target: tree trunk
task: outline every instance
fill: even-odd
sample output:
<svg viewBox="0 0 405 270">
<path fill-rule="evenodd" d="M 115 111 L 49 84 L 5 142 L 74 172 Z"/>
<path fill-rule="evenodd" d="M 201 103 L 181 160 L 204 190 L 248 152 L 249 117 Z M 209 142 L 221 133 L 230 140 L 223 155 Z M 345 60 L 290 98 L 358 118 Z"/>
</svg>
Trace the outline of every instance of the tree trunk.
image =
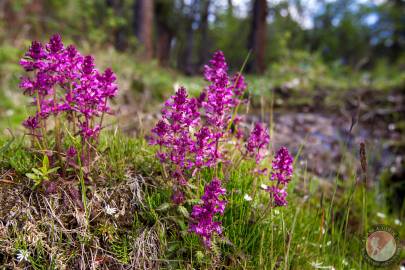
<svg viewBox="0 0 405 270">
<path fill-rule="evenodd" d="M 229 14 L 226 14 L 230 17 L 233 17 L 233 4 L 232 0 L 228 0 L 227 3 L 228 3 L 227 12 Z"/>
<path fill-rule="evenodd" d="M 268 10 L 267 9 L 267 4 L 266 0 L 253 0 L 252 19 L 250 34 L 249 38 L 248 49 L 252 51 L 252 55 L 251 60 L 247 67 L 248 71 L 253 71 L 259 73 L 263 73 L 266 68 L 265 60 L 266 44 L 266 28 L 267 24 L 266 19 Z"/>
<path fill-rule="evenodd" d="M 187 4 L 183 1 L 180 2 L 180 8 L 182 15 L 181 25 L 178 26 L 181 27 L 181 31 L 185 35 L 181 35 L 181 39 L 179 40 L 180 46 L 180 51 L 178 55 L 178 66 L 182 71 L 188 75 L 194 74 L 193 56 L 194 38 L 194 32 L 193 25 L 195 21 L 198 8 L 198 1 L 194 0 Z"/>
<path fill-rule="evenodd" d="M 171 33 L 161 25 L 158 25 L 158 30 L 157 28 L 158 33 L 158 37 L 157 50 L 156 52 L 158 60 L 160 65 L 165 66 L 167 66 L 169 62 L 170 55 L 171 43 L 173 37 Z"/>
<path fill-rule="evenodd" d="M 153 28 L 154 6 L 154 0 L 136 0 L 134 7 L 134 13 L 135 17 L 134 21 L 135 25 L 134 26 L 135 34 L 140 42 L 143 46 L 144 50 L 144 55 L 143 53 L 144 58 L 148 60 L 153 57 Z"/>
<path fill-rule="evenodd" d="M 209 49 L 208 42 L 208 22 L 209 10 L 210 0 L 203 0 L 200 2 L 201 8 L 201 16 L 200 27 L 199 25 L 201 36 L 201 40 L 199 54 L 199 64 L 200 66 L 207 62 L 208 56 L 208 47 Z"/>
<path fill-rule="evenodd" d="M 172 14 L 174 7 L 174 2 L 170 0 L 156 0 L 155 5 L 155 10 L 157 30 L 157 34 L 156 55 L 160 65 L 167 66 L 169 62 L 171 46 L 172 40 L 174 36 L 173 21 L 174 19 Z"/>
</svg>

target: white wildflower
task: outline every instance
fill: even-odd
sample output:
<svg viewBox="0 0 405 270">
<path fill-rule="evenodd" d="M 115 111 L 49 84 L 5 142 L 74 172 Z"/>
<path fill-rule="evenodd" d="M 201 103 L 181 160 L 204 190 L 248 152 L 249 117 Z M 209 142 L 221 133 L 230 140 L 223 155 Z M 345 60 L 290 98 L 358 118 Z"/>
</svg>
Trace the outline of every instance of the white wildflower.
<svg viewBox="0 0 405 270">
<path fill-rule="evenodd" d="M 273 211 L 275 215 L 279 215 L 280 211 L 277 209 L 276 209 Z"/>
<path fill-rule="evenodd" d="M 105 210 L 106 214 L 111 215 L 115 215 L 113 214 L 117 213 L 117 208 L 111 207 L 110 205 L 106 205 L 105 208 Z"/>
<path fill-rule="evenodd" d="M 377 211 L 377 216 L 380 218 L 384 219 L 386 216 L 384 213 L 378 212 Z"/>
<path fill-rule="evenodd" d="M 349 264 L 347 260 L 345 258 L 344 260 L 343 258 L 342 263 L 344 266 L 348 266 Z"/>
<path fill-rule="evenodd" d="M 405 266 L 401 265 L 399 269 L 401 270 L 405 270 Z"/>
<path fill-rule="evenodd" d="M 325 244 L 328 246 L 332 245 L 331 244 L 331 241 L 329 241 Z"/>
<path fill-rule="evenodd" d="M 334 266 L 323 266 L 323 263 L 319 262 L 311 262 L 311 266 L 315 268 L 316 269 L 322 269 L 335 270 Z"/>
<path fill-rule="evenodd" d="M 399 219 L 395 219 L 394 222 L 396 225 L 402 225 L 402 223 Z M 405 268 L 403 269 L 405 270 Z"/>
<path fill-rule="evenodd" d="M 268 188 L 268 186 L 264 184 L 260 184 L 262 185 L 260 186 L 263 190 L 267 190 Z"/>
<path fill-rule="evenodd" d="M 244 200 L 248 201 L 252 201 L 252 197 L 247 194 L 244 195 Z"/>
<path fill-rule="evenodd" d="M 18 250 L 17 254 L 17 258 L 18 262 L 27 261 L 28 261 L 29 256 L 29 252 L 26 250 L 25 250 L 22 249 Z"/>
</svg>

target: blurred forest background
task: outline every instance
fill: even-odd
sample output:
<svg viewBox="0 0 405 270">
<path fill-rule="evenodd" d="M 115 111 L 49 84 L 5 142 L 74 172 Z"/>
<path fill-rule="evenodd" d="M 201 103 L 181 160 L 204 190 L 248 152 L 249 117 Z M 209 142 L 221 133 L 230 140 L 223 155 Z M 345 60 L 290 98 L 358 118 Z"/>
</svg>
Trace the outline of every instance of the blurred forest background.
<svg viewBox="0 0 405 270">
<path fill-rule="evenodd" d="M 21 38 L 44 39 L 51 33 L 58 32 L 76 42 L 80 41 L 87 42 L 91 48 L 110 46 L 121 52 L 135 52 L 145 60 L 156 59 L 160 65 L 175 68 L 189 75 L 198 74 L 212 51 L 219 49 L 224 51 L 232 67 L 239 69 L 249 49 L 253 51 L 247 68 L 247 72 L 264 73 L 276 63 L 284 62 L 299 53 L 301 58 L 308 54 L 312 55 L 332 68 L 341 65 L 355 70 L 364 69 L 370 70 L 397 67 L 403 68 L 405 35 L 405 2 L 400 0 L 342 0 L 338 1 L 324 0 L 319 1 L 311 0 L 124 0 L 73 0 L 69 1 L 49 0 L 1 0 L 0 5 L 0 43 L 10 42 L 15 45 Z"/>
<path fill-rule="evenodd" d="M 250 97 L 250 120 L 257 118 L 270 123 L 275 120 L 273 142 L 288 146 L 296 152 L 303 145 L 302 161 L 309 171 L 322 178 L 329 178 L 336 172 L 343 174 L 356 164 L 359 142 L 367 142 L 371 178 L 385 179 L 392 190 L 390 197 L 398 207 L 404 198 L 405 152 L 405 90 L 405 2 L 401 0 L 320 0 L 83 0 L 0 0 L 0 128 L 19 127 L 28 112 L 17 84 L 22 71 L 17 63 L 32 40 L 47 41 L 52 33 L 61 33 L 65 44 L 76 43 L 82 52 L 93 54 L 100 69 L 110 65 L 117 74 L 121 93 L 116 105 L 120 126 L 126 132 L 147 132 L 149 123 L 153 124 L 161 102 L 172 94 L 177 85 L 184 84 L 192 95 L 205 85 L 202 79 L 202 68 L 215 50 L 222 49 L 232 70 L 239 71 L 250 50 L 251 53 L 244 71 L 247 75 Z M 353 160 L 343 166 L 341 161 L 346 155 L 342 148 L 348 148 Z"/>
</svg>

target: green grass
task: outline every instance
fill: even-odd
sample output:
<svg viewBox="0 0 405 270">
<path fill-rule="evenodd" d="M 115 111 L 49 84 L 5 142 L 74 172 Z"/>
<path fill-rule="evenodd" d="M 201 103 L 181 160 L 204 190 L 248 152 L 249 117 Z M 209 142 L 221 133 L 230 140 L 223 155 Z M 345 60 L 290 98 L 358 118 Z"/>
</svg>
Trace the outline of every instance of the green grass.
<svg viewBox="0 0 405 270">
<path fill-rule="evenodd" d="M 32 232 L 15 228 L 7 233 L 7 238 L 0 238 L 0 247 L 14 243 L 6 252 L 6 263 L 14 259 L 16 250 L 24 248 L 30 251 L 30 261 L 24 264 L 35 269 L 57 269 L 63 264 L 73 267 L 81 257 L 82 252 L 89 252 L 85 263 L 91 262 L 90 253 L 98 250 L 100 258 L 107 258 L 121 265 L 131 265 L 136 261 L 152 267 L 160 266 L 164 269 L 210 269 L 214 268 L 235 269 L 313 269 L 316 263 L 341 269 L 373 269 L 362 257 L 364 235 L 367 228 L 363 227 L 362 221 L 367 214 L 369 225 L 379 223 L 387 224 L 398 230 L 401 239 L 405 236 L 405 228 L 394 223 L 395 216 L 388 213 L 384 201 L 377 200 L 379 193 L 373 188 L 367 189 L 367 201 L 364 205 L 362 185 L 356 185 L 355 176 L 336 180 L 328 189 L 297 164 L 293 180 L 289 187 L 289 206 L 269 210 L 267 206 L 269 199 L 267 193 L 254 188 L 269 180 L 255 177 L 251 172 L 254 164 L 243 161 L 239 166 L 227 168 L 225 175 L 219 175 L 226 183 L 228 204 L 222 220 L 224 228 L 224 237 L 216 237 L 211 251 L 205 250 L 197 237 L 187 232 L 188 216 L 197 200 L 188 200 L 182 208 L 170 204 L 171 184 L 163 177 L 160 165 L 154 157 L 154 150 L 142 139 L 134 139 L 118 134 L 109 133 L 102 137 L 100 150 L 103 154 L 99 162 L 97 187 L 89 185 L 88 213 L 93 213 L 86 229 L 62 220 L 64 227 L 79 231 L 73 234 L 64 230 L 49 211 L 43 212 L 41 218 L 30 220 L 37 233 L 47 233 L 50 225 L 45 225 L 47 220 L 52 220 L 53 237 L 34 243 L 29 241 Z M 15 180 L 22 185 L 30 185 L 23 175 L 30 167 L 39 165 L 41 160 L 29 151 L 20 138 L 16 138 L 7 149 L 0 154 L 2 168 L 16 171 Z M 94 198 L 95 194 L 111 204 L 118 204 L 121 211 L 125 196 L 129 189 L 127 173 L 143 177 L 144 182 L 139 184 L 142 202 L 126 210 L 124 216 L 112 217 L 101 213 Z M 215 174 L 212 169 L 202 171 L 200 186 L 190 192 L 202 195 L 204 183 L 210 181 Z M 68 208 L 60 213 L 70 216 L 73 209 Z M 254 201 L 245 201 L 244 194 L 254 197 Z M 49 247 L 56 250 L 56 254 L 48 255 Z M 31 196 L 41 196 L 39 191 L 33 191 Z M 377 216 L 377 212 L 386 214 L 384 219 Z M 45 209 L 33 204 L 40 213 Z M 58 199 L 53 198 L 50 203 L 56 203 Z M 2 138 L 2 145 L 9 141 Z"/>
</svg>

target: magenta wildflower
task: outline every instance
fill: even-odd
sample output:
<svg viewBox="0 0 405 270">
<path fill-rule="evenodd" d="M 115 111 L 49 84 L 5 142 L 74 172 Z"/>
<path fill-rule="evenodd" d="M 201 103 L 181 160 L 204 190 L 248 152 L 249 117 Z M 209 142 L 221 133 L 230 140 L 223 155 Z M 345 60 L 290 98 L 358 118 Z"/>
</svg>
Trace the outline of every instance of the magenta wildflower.
<svg viewBox="0 0 405 270">
<path fill-rule="evenodd" d="M 54 53 L 57 53 L 62 50 L 64 46 L 63 45 L 61 36 L 58 34 L 56 34 L 52 36 L 48 45 L 47 44 L 47 48 L 50 52 Z"/>
<path fill-rule="evenodd" d="M 183 203 L 185 200 L 185 196 L 183 192 L 181 190 L 177 189 L 173 192 L 173 193 L 171 197 L 172 202 L 175 204 L 179 205 L 183 204 Z"/>
<path fill-rule="evenodd" d="M 34 60 L 38 60 L 46 58 L 46 53 L 41 43 L 37 41 L 32 41 L 31 45 L 27 53 L 26 52 L 26 56 L 31 58 Z"/>
<path fill-rule="evenodd" d="M 94 63 L 94 58 L 91 56 L 86 56 L 84 59 L 84 61 L 82 67 L 83 73 L 89 75 L 90 73 L 91 75 L 93 71 L 95 66 Z"/>
<path fill-rule="evenodd" d="M 257 122 L 259 123 L 256 123 L 250 135 L 246 144 L 246 151 L 248 155 L 248 156 L 256 158 L 255 159 L 257 164 L 259 164 L 263 159 L 266 153 L 270 138 L 268 131 L 265 127 L 264 124 Z"/>
<path fill-rule="evenodd" d="M 286 189 L 285 191 L 285 187 L 283 188 L 279 188 L 275 186 L 271 186 L 273 187 L 268 187 L 267 191 L 269 192 L 271 197 L 273 200 L 275 206 L 283 206 L 287 205 L 287 199 L 286 201 L 287 194 L 288 196 Z"/>
<path fill-rule="evenodd" d="M 117 92 L 116 78 L 111 69 L 107 69 L 102 75 L 94 67 L 94 58 L 91 56 L 82 57 L 72 44 L 65 49 L 60 34 L 53 35 L 48 44 L 44 48 L 41 43 L 34 41 L 26 54 L 26 58 L 21 60 L 21 64 L 27 71 L 36 70 L 36 75 L 31 78 L 25 77 L 21 79 L 20 86 L 24 91 L 25 94 L 34 96 L 34 103 L 37 107 L 38 98 L 40 110 L 38 113 L 40 117 L 39 121 L 47 119 L 51 113 L 58 114 L 65 112 L 75 112 L 78 118 L 76 123 L 82 130 L 82 134 L 88 137 L 92 137 L 97 136 L 100 127 L 93 126 L 89 123 L 94 123 L 93 117 L 99 116 L 105 112 L 111 112 L 106 103 L 107 99 L 114 97 Z M 54 94 L 60 89 L 62 93 L 61 97 Z"/>
<path fill-rule="evenodd" d="M 110 68 L 101 73 L 95 68 L 94 60 L 92 56 L 83 57 L 72 44 L 65 47 L 59 34 L 54 34 L 44 47 L 40 42 L 33 41 L 28 51 L 20 62 L 21 66 L 28 72 L 35 71 L 31 76 L 22 77 L 19 85 L 26 95 L 32 96 L 36 112 L 35 117 L 30 117 L 22 124 L 31 130 L 46 126 L 46 122 L 51 114 L 58 118 L 65 117 L 68 121 L 70 130 L 74 135 L 81 134 L 83 142 L 96 139 L 102 127 L 102 115 L 112 112 L 108 104 L 108 100 L 114 97 L 117 93 L 116 77 Z M 41 136 L 42 130 L 37 132 L 39 137 L 44 137 L 46 133 Z M 76 134 L 73 130 L 79 130 Z"/>
<path fill-rule="evenodd" d="M 213 56 L 212 60 L 209 61 L 209 65 L 204 66 L 204 78 L 211 83 L 206 89 L 206 97 L 201 103 L 205 111 L 205 115 L 209 124 L 220 129 L 226 128 L 231 118 L 231 110 L 234 106 L 234 95 L 230 86 L 227 70 L 228 69 L 224 55 L 221 51 L 217 51 Z"/>
<path fill-rule="evenodd" d="M 205 246 L 209 248 L 211 245 L 211 240 L 214 233 L 221 235 L 222 233 L 222 229 L 221 222 L 213 220 L 216 214 L 223 215 L 227 201 L 220 199 L 220 195 L 225 195 L 226 191 L 221 185 L 221 181 L 215 177 L 209 184 L 205 186 L 204 193 L 202 197 L 202 204 L 196 205 L 193 208 L 191 215 L 192 220 L 189 226 L 189 231 L 194 233 L 201 237 L 203 242 Z"/>
<path fill-rule="evenodd" d="M 161 149 L 157 155 L 162 162 L 170 162 L 178 172 L 179 168 L 184 173 L 190 169 L 193 173 L 200 168 L 214 166 L 223 157 L 219 148 L 220 139 L 224 136 L 224 132 L 227 128 L 232 116 L 232 109 L 236 106 L 237 93 L 234 92 L 232 82 L 236 82 L 235 86 L 241 92 L 246 86 L 241 75 L 237 82 L 233 79 L 231 83 L 227 72 L 228 68 L 223 52 L 219 51 L 213 55 L 212 60 L 204 68 L 204 77 L 211 83 L 201 94 L 198 98 L 189 98 L 186 90 L 182 87 L 166 102 L 162 112 L 162 118 L 152 130 L 152 135 L 150 143 L 161 146 Z"/>
<path fill-rule="evenodd" d="M 243 94 L 247 87 L 247 85 L 244 78 L 242 74 L 238 73 L 236 73 L 232 78 L 232 86 L 234 87 L 233 92 L 234 90 L 235 95 L 240 96 Z"/>
<path fill-rule="evenodd" d="M 76 156 L 77 152 L 75 148 L 76 147 L 71 146 L 70 148 L 69 146 L 67 153 L 66 152 L 67 157 L 72 158 Z"/>
<path fill-rule="evenodd" d="M 271 199 L 275 206 L 283 206 L 287 205 L 286 196 L 287 198 L 287 193 L 286 189 L 288 184 L 291 179 L 293 171 L 292 162 L 293 164 L 293 159 L 286 147 L 281 147 L 276 154 L 273 160 L 272 165 L 272 171 L 270 177 L 271 181 L 275 182 L 274 186 L 268 187 L 266 191 L 270 193 Z"/>
<path fill-rule="evenodd" d="M 162 118 L 152 130 L 152 135 L 150 139 L 150 144 L 158 145 L 162 148 L 157 154 L 158 158 L 163 162 L 168 162 L 174 166 L 172 175 L 180 181 L 178 182 L 184 182 L 184 175 L 185 171 L 192 168 L 195 164 L 192 154 L 194 145 L 193 136 L 191 129 L 195 128 L 199 123 L 200 119 L 198 110 L 197 101 L 193 98 L 189 98 L 185 88 L 181 87 L 169 100 L 165 102 L 165 106 L 162 110 Z"/>
<path fill-rule="evenodd" d="M 38 128 L 39 125 L 38 118 L 37 116 L 31 116 L 23 122 L 23 126 L 31 130 L 33 130 L 37 128 Z"/>
<path fill-rule="evenodd" d="M 281 147 L 276 154 L 273 160 L 272 165 L 271 181 L 276 181 L 281 184 L 286 184 L 291 180 L 293 169 L 292 162 L 293 164 L 293 159 L 288 150 L 286 147 Z"/>
</svg>

